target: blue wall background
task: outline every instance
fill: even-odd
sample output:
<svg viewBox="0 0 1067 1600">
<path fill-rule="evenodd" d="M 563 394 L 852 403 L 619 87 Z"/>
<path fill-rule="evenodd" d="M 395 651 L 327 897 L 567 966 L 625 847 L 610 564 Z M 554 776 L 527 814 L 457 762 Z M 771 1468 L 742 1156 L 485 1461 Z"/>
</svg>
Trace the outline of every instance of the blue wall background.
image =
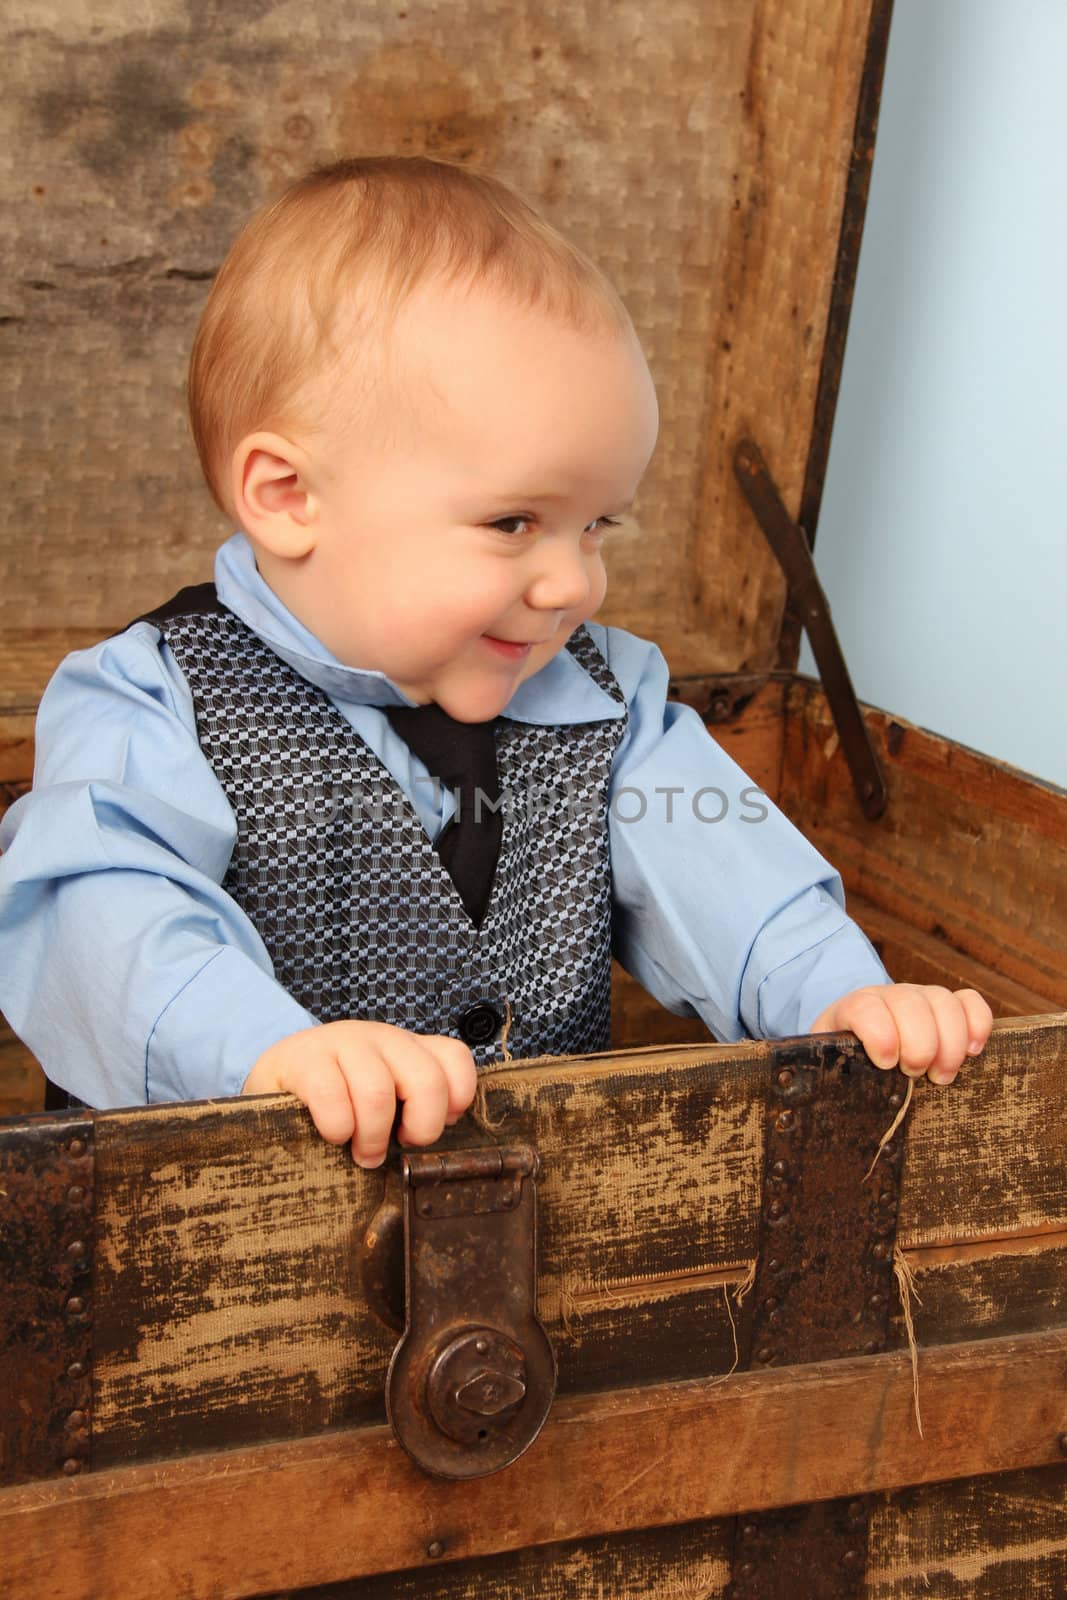
<svg viewBox="0 0 1067 1600">
<path fill-rule="evenodd" d="M 1067 4 L 1056 0 L 895 0 L 869 206 L 816 551 L 817 562 L 860 698 L 1056 783 L 1067 786 L 1067 437 Z M 815 671 L 806 645 L 800 668 Z"/>
</svg>

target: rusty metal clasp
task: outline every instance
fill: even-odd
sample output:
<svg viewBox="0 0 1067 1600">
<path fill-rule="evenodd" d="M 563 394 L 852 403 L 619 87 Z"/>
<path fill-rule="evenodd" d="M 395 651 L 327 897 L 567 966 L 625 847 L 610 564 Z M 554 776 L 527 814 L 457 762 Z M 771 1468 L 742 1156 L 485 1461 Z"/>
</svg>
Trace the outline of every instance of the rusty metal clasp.
<svg viewBox="0 0 1067 1600">
<path fill-rule="evenodd" d="M 398 1177 L 387 1177 L 386 1195 L 365 1236 L 362 1269 L 367 1299 L 384 1321 L 405 1331 L 392 1356 L 386 1384 L 387 1412 L 398 1441 L 420 1466 L 438 1476 L 459 1479 L 488 1475 L 511 1463 L 533 1442 L 545 1421 L 555 1390 L 555 1353 L 536 1314 L 536 1151 L 530 1146 L 406 1154 Z M 404 1283 L 404 1322 L 398 1319 L 400 1282 Z"/>
</svg>

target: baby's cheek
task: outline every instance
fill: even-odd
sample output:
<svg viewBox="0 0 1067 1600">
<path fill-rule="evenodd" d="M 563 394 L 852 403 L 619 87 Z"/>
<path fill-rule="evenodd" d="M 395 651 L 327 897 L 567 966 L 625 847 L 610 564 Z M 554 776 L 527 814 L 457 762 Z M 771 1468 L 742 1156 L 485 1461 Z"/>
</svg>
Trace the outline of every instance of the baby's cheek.
<svg viewBox="0 0 1067 1600">
<path fill-rule="evenodd" d="M 607 574 L 601 559 L 598 573 L 591 584 L 590 602 L 584 610 L 583 620 L 587 620 L 596 614 L 604 602 L 607 590 Z"/>
</svg>

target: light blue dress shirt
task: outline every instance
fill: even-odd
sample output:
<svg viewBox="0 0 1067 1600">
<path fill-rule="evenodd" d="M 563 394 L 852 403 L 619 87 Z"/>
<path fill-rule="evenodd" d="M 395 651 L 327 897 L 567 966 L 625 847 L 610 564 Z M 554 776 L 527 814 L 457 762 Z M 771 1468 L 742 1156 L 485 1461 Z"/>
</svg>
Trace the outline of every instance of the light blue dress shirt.
<svg viewBox="0 0 1067 1600">
<path fill-rule="evenodd" d="M 257 1056 L 278 1040 L 317 1021 L 276 982 L 268 953 L 251 922 L 221 887 L 236 836 L 233 812 L 197 741 L 191 694 L 156 626 L 139 622 L 126 632 L 65 658 L 41 700 L 34 788 L 10 808 L 0 832 L 0 1008 L 55 1082 L 97 1108 L 238 1094 Z M 694 710 L 667 700 L 668 668 L 655 644 L 593 622 L 588 628 L 624 692 L 630 719 L 612 768 L 610 829 L 616 957 L 669 1011 L 700 1016 L 717 1038 L 781 1037 L 804 1032 L 825 1005 L 858 986 L 889 981 L 867 938 L 845 914 L 840 878 L 710 737 Z M 393 731 L 381 707 L 409 702 L 382 673 L 343 666 L 290 614 L 259 575 L 248 539 L 236 533 L 216 555 L 219 599 L 307 680 L 320 688 L 398 781 L 433 840 L 452 814 L 454 800 Z M 547 724 L 618 717 L 623 711 L 564 650 L 518 688 L 503 714 L 522 723 Z"/>
</svg>

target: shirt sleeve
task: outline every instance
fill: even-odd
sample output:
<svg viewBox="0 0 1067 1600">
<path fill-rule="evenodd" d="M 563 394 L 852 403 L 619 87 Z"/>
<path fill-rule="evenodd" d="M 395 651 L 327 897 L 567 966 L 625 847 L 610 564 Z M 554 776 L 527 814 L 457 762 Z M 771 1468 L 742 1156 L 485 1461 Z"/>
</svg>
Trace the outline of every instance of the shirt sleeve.
<svg viewBox="0 0 1067 1600">
<path fill-rule="evenodd" d="M 614 898 L 613 945 L 619 963 L 671 1012 L 700 1016 L 718 1039 L 786 1037 L 807 1031 L 824 1007 L 854 988 L 891 981 L 869 941 L 845 912 L 841 877 L 708 734 L 697 712 L 667 699 L 669 669 L 658 647 L 619 629 L 598 630 L 611 667 L 626 695 L 630 720 L 613 765 L 609 820 Z"/>
<path fill-rule="evenodd" d="M 276 982 L 267 950 L 247 917 L 221 887 L 237 834 L 233 812 L 197 742 L 191 695 L 156 627 L 142 622 L 114 639 L 66 658 L 44 694 L 38 717 L 34 788 L 9 809 L 0 832 L 0 1008 L 55 1082 L 96 1108 L 237 1094 L 259 1054 L 274 1042 L 317 1021 Z"/>
</svg>

